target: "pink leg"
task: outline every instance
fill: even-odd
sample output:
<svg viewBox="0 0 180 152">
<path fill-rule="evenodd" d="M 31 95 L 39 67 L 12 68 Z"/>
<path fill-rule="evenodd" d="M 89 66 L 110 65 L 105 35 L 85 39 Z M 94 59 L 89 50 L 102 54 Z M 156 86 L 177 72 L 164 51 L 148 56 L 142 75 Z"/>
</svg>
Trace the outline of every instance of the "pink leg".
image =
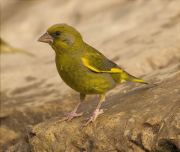
<svg viewBox="0 0 180 152">
<path fill-rule="evenodd" d="M 82 126 L 86 127 L 90 122 L 94 122 L 99 115 L 103 113 L 103 112 L 102 108 L 100 111 L 99 109 L 103 101 L 105 101 L 105 97 L 104 94 L 102 95 L 100 95 L 100 99 L 101 97 L 99 104 L 98 102 L 98 106 L 97 107 L 93 113 L 93 114 L 90 118 L 86 119 L 88 120 L 87 123 L 86 123 Z"/>
<path fill-rule="evenodd" d="M 85 99 L 86 95 L 82 94 L 80 94 L 80 100 L 81 100 L 71 112 L 67 117 L 64 117 L 60 120 L 57 122 L 61 122 L 66 120 L 69 121 L 75 117 L 81 116 L 84 114 L 82 113 L 76 113 L 77 110 L 80 105 Z"/>
<path fill-rule="evenodd" d="M 83 114 L 82 113 L 78 113 L 78 115 L 76 112 L 78 108 L 82 102 L 80 101 L 76 106 L 67 117 L 64 117 L 60 120 L 57 122 L 61 122 L 66 120 L 69 121 L 74 117 L 82 116 Z"/>
</svg>

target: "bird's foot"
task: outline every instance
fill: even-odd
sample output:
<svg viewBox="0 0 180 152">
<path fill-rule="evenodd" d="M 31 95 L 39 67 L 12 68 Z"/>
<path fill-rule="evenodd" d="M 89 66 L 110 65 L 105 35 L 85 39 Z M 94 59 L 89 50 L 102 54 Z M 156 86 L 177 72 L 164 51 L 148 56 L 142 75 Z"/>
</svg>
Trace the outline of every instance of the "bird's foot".
<svg viewBox="0 0 180 152">
<path fill-rule="evenodd" d="M 103 112 L 102 108 L 101 110 L 97 109 L 93 112 L 93 115 L 89 118 L 86 119 L 88 120 L 87 123 L 86 123 L 82 126 L 86 127 L 90 122 L 94 122 L 99 115 L 103 113 Z"/>
<path fill-rule="evenodd" d="M 73 110 L 67 117 L 62 117 L 62 119 L 58 121 L 58 123 L 64 121 L 66 121 L 67 119 L 68 122 L 75 117 L 82 116 L 84 114 L 82 113 L 77 113 Z"/>
</svg>

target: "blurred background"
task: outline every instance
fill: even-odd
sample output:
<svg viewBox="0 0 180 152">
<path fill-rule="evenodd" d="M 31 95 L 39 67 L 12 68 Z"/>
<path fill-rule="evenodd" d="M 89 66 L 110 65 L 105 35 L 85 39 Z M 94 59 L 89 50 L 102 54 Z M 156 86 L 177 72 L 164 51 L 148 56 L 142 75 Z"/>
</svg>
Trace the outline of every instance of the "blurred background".
<svg viewBox="0 0 180 152">
<path fill-rule="evenodd" d="M 56 1 L 8 1 L 2 0 L 1 4 L 1 94 L 1 138 L 2 152 L 11 145 L 16 144 L 33 125 L 51 118 L 56 117 L 69 112 L 75 106 L 79 99 L 79 94 L 67 86 L 60 78 L 54 61 L 55 57 L 55 53 L 49 45 L 37 42 L 38 38 L 45 33 L 48 28 L 54 24 L 61 23 L 65 23 L 76 28 L 81 34 L 84 41 L 98 50 L 111 60 L 115 62 L 125 70 L 135 76 L 144 76 L 149 74 L 156 70 L 165 68 L 171 65 L 179 62 L 180 39 L 179 36 L 180 31 L 179 20 L 180 11 L 179 4 L 180 1 L 144 1 L 140 0 L 136 1 L 120 1 L 116 0 L 96 1 L 85 1 L 81 0 L 75 1 L 64 0 Z M 92 98 L 96 96 L 89 96 L 87 102 Z"/>
</svg>

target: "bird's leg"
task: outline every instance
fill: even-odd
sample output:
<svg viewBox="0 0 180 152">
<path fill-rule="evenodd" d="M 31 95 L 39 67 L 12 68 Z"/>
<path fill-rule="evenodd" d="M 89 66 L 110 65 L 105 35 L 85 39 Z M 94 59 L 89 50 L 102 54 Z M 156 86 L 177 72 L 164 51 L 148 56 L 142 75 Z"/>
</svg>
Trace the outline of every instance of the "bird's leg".
<svg viewBox="0 0 180 152">
<path fill-rule="evenodd" d="M 73 119 L 73 117 L 83 116 L 82 115 L 84 114 L 82 113 L 76 113 L 77 110 L 80 105 L 85 99 L 86 95 L 85 94 L 81 94 L 80 92 L 80 101 L 76 106 L 67 117 L 64 117 L 60 120 L 57 122 L 61 122 L 66 120 L 69 121 L 72 119 Z"/>
<path fill-rule="evenodd" d="M 93 113 L 93 114 L 90 118 L 86 119 L 88 120 L 87 123 L 86 123 L 82 126 L 87 126 L 90 122 L 94 122 L 99 115 L 103 113 L 103 112 L 102 108 L 101 110 L 99 109 L 103 101 L 105 101 L 105 95 L 104 94 L 100 94 L 100 100 L 97 106 L 97 107 Z"/>
</svg>

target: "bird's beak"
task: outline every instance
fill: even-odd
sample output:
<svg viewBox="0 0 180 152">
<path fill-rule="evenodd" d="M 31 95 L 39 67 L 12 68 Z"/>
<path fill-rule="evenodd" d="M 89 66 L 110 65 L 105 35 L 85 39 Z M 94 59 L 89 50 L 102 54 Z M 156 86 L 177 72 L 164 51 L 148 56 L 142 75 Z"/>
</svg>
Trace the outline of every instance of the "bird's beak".
<svg viewBox="0 0 180 152">
<path fill-rule="evenodd" d="M 46 33 L 39 38 L 38 41 L 41 42 L 52 44 L 53 44 L 53 39 L 48 33 L 47 31 Z"/>
</svg>

